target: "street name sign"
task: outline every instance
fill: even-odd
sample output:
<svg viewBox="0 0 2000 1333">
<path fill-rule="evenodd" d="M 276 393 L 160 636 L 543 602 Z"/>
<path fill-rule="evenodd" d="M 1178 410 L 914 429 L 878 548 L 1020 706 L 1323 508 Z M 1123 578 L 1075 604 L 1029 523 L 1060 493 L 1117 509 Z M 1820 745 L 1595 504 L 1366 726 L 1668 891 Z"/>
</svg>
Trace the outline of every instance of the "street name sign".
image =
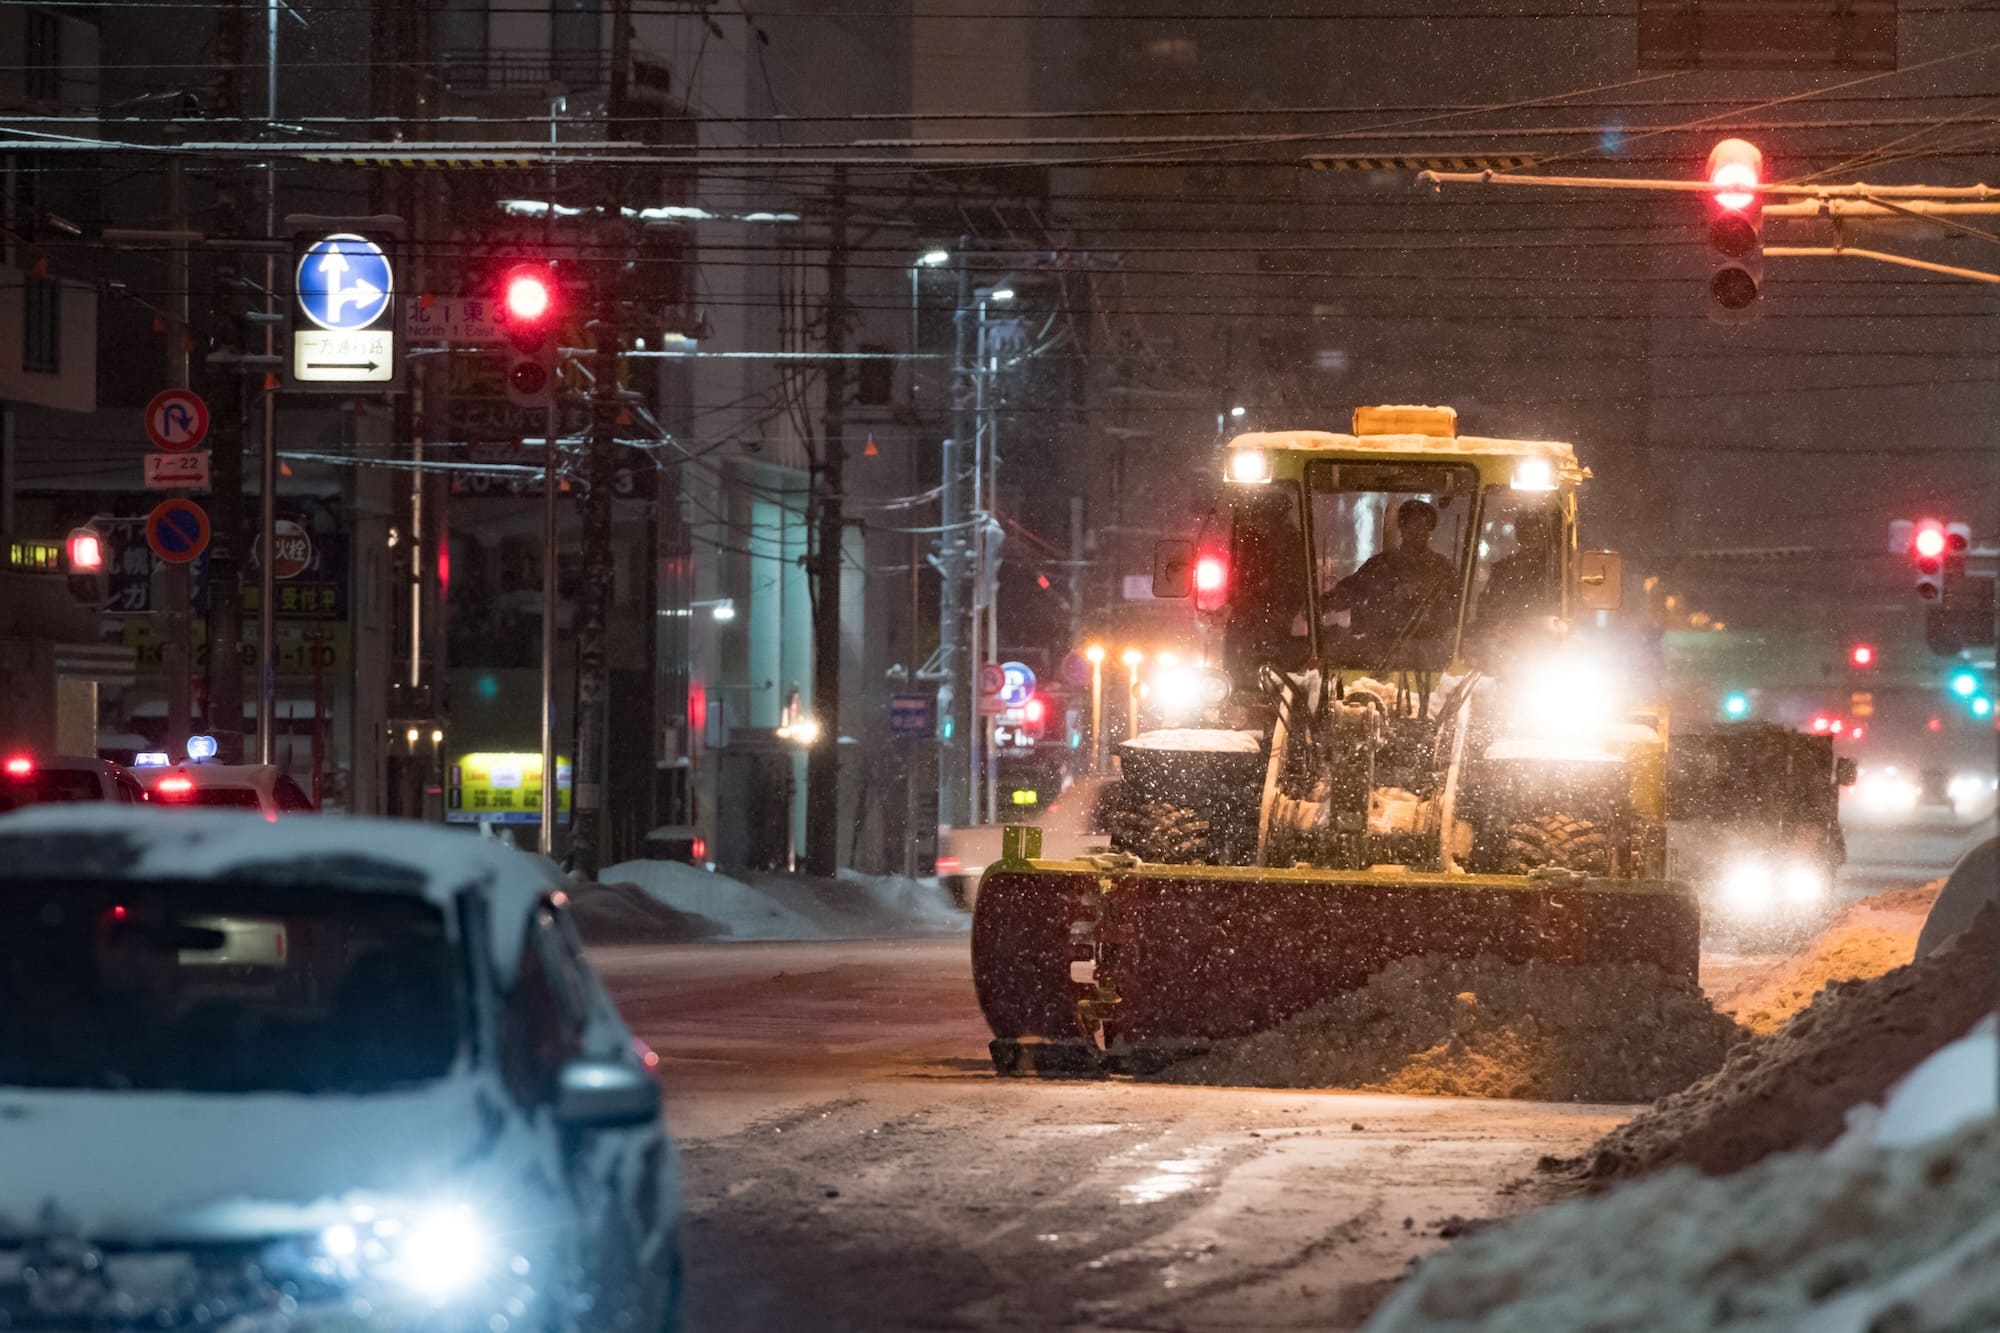
<svg viewBox="0 0 2000 1333">
<path fill-rule="evenodd" d="M 505 307 L 499 300 L 483 297 L 455 296 L 425 296 L 406 304 L 403 323 L 404 336 L 412 342 L 458 344 L 498 344 L 506 339 Z"/>
</svg>

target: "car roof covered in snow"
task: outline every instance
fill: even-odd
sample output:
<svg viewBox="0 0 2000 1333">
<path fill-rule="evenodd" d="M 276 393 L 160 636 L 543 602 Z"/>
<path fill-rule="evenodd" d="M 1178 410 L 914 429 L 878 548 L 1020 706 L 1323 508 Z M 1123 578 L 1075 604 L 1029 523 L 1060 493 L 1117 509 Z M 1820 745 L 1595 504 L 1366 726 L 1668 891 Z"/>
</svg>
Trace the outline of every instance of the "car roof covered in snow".
<svg viewBox="0 0 2000 1333">
<path fill-rule="evenodd" d="M 418 895 L 446 909 L 468 891 L 488 901 L 493 959 L 503 976 L 510 976 L 526 921 L 539 899 L 564 886 L 551 864 L 494 840 L 403 821 L 332 816 L 269 822 L 252 812 L 151 810 L 141 807 L 76 803 L 33 807 L 0 817 L 0 882 L 57 878 L 148 881 L 207 880 L 269 885 L 275 892 L 296 886 Z"/>
</svg>

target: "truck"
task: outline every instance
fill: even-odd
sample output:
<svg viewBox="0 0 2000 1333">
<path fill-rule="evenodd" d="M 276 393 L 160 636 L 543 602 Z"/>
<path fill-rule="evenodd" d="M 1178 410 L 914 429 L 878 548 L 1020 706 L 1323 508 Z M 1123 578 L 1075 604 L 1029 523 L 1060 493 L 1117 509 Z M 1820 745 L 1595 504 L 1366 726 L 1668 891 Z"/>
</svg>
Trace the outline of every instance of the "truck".
<svg viewBox="0 0 2000 1333">
<path fill-rule="evenodd" d="M 1582 549 L 1577 536 L 1578 492 L 1589 476 L 1568 442 L 1461 435 L 1450 407 L 1359 407 L 1348 431 L 1294 430 L 1240 434 L 1223 448 L 1215 501 L 1191 538 L 1165 542 L 1154 552 L 1154 595 L 1189 601 L 1201 654 L 1172 688 L 1192 704 L 1173 725 L 1122 742 L 1110 851 L 1082 859 L 1043 860 L 1033 825 L 1009 829 L 977 892 L 971 938 L 975 984 L 999 1073 L 1084 1074 L 1156 1068 L 1217 1041 L 1267 1029 L 1411 955 L 1637 964 L 1692 981 L 1698 976 L 1702 924 L 1694 892 L 1666 876 L 1667 715 L 1664 706 L 1630 695 L 1614 638 L 1596 627 L 1621 602 L 1622 563 L 1615 553 Z"/>
<path fill-rule="evenodd" d="M 1770 723 L 1745 722 L 1675 737 L 1668 781 L 1669 853 L 1673 876 L 1694 886 L 1710 930 L 1760 945 L 1793 941 L 1824 923 L 1833 910 L 1835 876 L 1847 855 L 1839 814 L 1839 793 L 1858 777 L 1855 760 L 1834 755 L 1834 738 Z"/>
</svg>

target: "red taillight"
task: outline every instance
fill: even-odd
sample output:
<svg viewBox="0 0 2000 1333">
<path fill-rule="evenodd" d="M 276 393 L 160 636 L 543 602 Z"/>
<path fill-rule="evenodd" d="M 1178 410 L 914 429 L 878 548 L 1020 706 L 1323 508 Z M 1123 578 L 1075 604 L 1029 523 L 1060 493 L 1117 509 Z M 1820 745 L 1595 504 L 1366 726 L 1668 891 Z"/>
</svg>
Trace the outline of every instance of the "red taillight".
<svg viewBox="0 0 2000 1333">
<path fill-rule="evenodd" d="M 6 759 L 4 769 L 7 776 L 12 777 L 25 777 L 31 775 L 34 770 L 34 764 L 31 758 L 24 756 L 13 756 Z"/>
<path fill-rule="evenodd" d="M 1197 559 L 1194 574 L 1196 609 L 1204 612 L 1218 610 L 1226 601 L 1228 578 L 1227 560 L 1221 554 L 1205 554 Z"/>
<path fill-rule="evenodd" d="M 110 915 L 111 919 L 121 921 L 127 918 L 128 910 L 124 905 L 114 905 L 110 910 Z"/>
<path fill-rule="evenodd" d="M 191 779 L 181 776 L 163 778 L 156 786 L 155 791 L 162 795 L 173 797 L 184 796 L 192 792 L 194 785 Z"/>
<path fill-rule="evenodd" d="M 707 844 L 704 838 L 697 837 L 692 840 L 690 847 L 691 858 L 697 862 L 704 862 L 707 858 Z"/>
<path fill-rule="evenodd" d="M 962 864 L 959 858 L 947 856 L 939 856 L 936 861 L 936 869 L 938 874 L 943 875 L 959 874 L 962 870 Z"/>
</svg>

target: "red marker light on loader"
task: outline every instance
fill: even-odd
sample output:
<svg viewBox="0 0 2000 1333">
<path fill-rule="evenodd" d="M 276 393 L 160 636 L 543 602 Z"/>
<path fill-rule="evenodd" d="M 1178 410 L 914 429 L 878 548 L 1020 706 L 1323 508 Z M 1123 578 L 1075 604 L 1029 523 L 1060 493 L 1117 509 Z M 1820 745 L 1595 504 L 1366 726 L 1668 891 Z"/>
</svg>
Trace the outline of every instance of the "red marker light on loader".
<svg viewBox="0 0 2000 1333">
<path fill-rule="evenodd" d="M 25 777 L 31 775 L 34 770 L 33 760 L 26 756 L 19 755 L 6 758 L 3 769 L 8 777 Z"/>
<path fill-rule="evenodd" d="M 1219 610 L 1227 601 L 1228 567 L 1226 558 L 1219 553 L 1206 553 L 1197 558 L 1193 579 L 1196 609 L 1203 612 Z"/>
</svg>

